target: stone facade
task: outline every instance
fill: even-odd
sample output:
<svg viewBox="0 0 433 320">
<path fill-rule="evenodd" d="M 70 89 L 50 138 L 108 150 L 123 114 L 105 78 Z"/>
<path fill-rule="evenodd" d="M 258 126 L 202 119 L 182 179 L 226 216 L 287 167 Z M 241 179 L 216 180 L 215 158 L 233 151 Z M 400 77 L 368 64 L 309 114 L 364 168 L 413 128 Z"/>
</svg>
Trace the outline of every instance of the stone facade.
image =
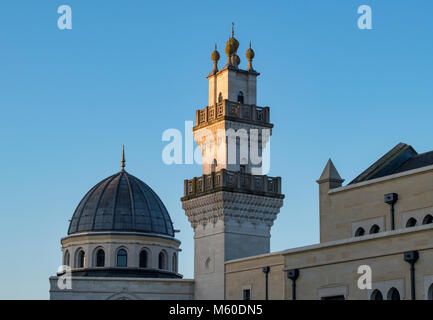
<svg viewBox="0 0 433 320">
<path fill-rule="evenodd" d="M 124 278 L 102 277 L 72 277 L 72 288 L 69 290 L 60 290 L 57 284 L 59 277 L 54 276 L 49 278 L 50 284 L 50 299 L 53 300 L 153 300 L 157 299 L 180 300 L 189 300 L 193 299 L 194 281 L 186 279 L 163 279 L 141 278 Z"/>
<path fill-rule="evenodd" d="M 269 292 L 269 299 L 293 299 L 293 281 L 288 278 L 288 270 L 298 270 L 295 293 L 297 299 L 373 299 L 379 294 L 384 300 L 393 298 L 412 299 L 410 265 L 404 258 L 405 252 L 417 251 L 420 257 L 415 263 L 415 299 L 433 299 L 433 226 L 428 218 L 433 212 L 433 166 L 429 165 L 364 181 L 355 182 L 345 186 L 341 185 L 343 181 L 330 160 L 318 182 L 320 198 L 320 221 L 321 243 L 305 247 L 291 249 L 274 253 L 230 261 L 226 261 L 225 288 L 227 299 L 242 299 L 244 290 L 250 290 L 251 299 L 265 299 L 265 276 L 262 271 L 262 267 L 270 267 L 268 288 Z M 372 273 L 372 285 L 370 289 L 360 289 L 357 282 L 361 276 L 358 268 L 365 265 L 370 266 Z M 390 206 L 384 202 L 384 194 L 398 193 L 398 200 L 395 204 L 395 230 L 391 228 Z M 406 222 L 413 217 L 417 222 L 414 227 L 407 227 Z M 363 235 L 356 236 L 355 231 L 359 228 L 366 230 Z M 380 226 L 374 232 L 370 231 L 373 225 Z"/>
</svg>

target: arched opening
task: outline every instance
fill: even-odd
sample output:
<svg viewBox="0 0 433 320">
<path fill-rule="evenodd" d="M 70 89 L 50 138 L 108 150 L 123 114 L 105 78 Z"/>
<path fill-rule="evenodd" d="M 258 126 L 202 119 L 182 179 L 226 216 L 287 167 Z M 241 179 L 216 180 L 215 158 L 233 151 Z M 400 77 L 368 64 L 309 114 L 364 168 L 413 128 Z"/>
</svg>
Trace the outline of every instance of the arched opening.
<svg viewBox="0 0 433 320">
<path fill-rule="evenodd" d="M 158 268 L 162 270 L 166 270 L 167 268 L 167 257 L 165 251 L 161 251 L 159 254 L 158 261 Z"/>
<path fill-rule="evenodd" d="M 407 221 L 406 226 L 407 227 L 412 227 L 416 226 L 417 222 L 418 221 L 414 218 L 412 217 Z"/>
<path fill-rule="evenodd" d="M 127 267 L 127 253 L 125 249 L 119 249 L 117 253 L 117 261 L 116 266 L 119 267 L 123 267 L 121 268 Z"/>
<path fill-rule="evenodd" d="M 100 249 L 97 250 L 96 255 L 96 267 L 104 267 L 105 265 L 105 254 L 104 250 L 100 248 Z"/>
<path fill-rule="evenodd" d="M 223 100 L 223 96 L 221 92 L 220 92 L 218 96 L 218 103 L 222 102 Z"/>
<path fill-rule="evenodd" d="M 428 224 L 429 224 L 433 223 L 433 216 L 429 214 L 425 216 L 422 223 L 423 225 Z"/>
<path fill-rule="evenodd" d="M 371 300 L 383 300 L 383 296 L 380 290 L 376 289 L 372 292 L 370 299 Z"/>
<path fill-rule="evenodd" d="M 355 237 L 359 237 L 364 235 L 365 234 L 365 230 L 361 227 L 359 227 L 355 232 Z"/>
<path fill-rule="evenodd" d="M 78 268 L 84 268 L 85 266 L 85 253 L 83 249 L 78 249 L 76 256 L 76 260 L 75 267 Z"/>
<path fill-rule="evenodd" d="M 370 229 L 369 233 L 371 234 L 375 234 L 380 232 L 380 227 L 378 225 L 374 224 Z"/>
<path fill-rule="evenodd" d="M 388 291 L 387 298 L 387 300 L 400 300 L 400 296 L 399 291 L 395 288 L 394 287 L 392 288 Z"/>
<path fill-rule="evenodd" d="M 242 105 L 244 102 L 244 95 L 242 91 L 240 91 L 238 92 L 237 101 L 240 102 Z"/>
<path fill-rule="evenodd" d="M 148 266 L 148 254 L 146 250 L 144 249 L 142 250 L 141 251 L 139 257 L 139 267 L 142 268 L 147 268 Z"/>
<path fill-rule="evenodd" d="M 205 262 L 205 268 L 208 272 L 210 270 L 211 266 L 211 262 L 212 262 L 210 257 L 208 257 Z"/>
<path fill-rule="evenodd" d="M 433 300 L 433 284 L 431 284 L 428 290 L 428 300 Z"/>
<path fill-rule="evenodd" d="M 64 259 L 63 264 L 69 266 L 70 266 L 70 253 L 67 249 L 64 254 Z"/>
<path fill-rule="evenodd" d="M 173 272 L 177 272 L 177 254 L 175 253 L 173 253 L 172 260 L 172 266 Z"/>
</svg>

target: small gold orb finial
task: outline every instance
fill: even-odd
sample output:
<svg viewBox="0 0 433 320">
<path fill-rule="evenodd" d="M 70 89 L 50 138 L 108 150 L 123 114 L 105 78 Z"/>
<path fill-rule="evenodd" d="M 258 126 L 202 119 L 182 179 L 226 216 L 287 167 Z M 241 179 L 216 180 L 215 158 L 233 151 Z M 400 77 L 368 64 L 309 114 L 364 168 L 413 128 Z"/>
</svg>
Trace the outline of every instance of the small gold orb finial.
<svg viewBox="0 0 433 320">
<path fill-rule="evenodd" d="M 217 46 L 215 42 L 215 49 L 212 53 L 211 55 L 211 59 L 214 61 L 218 61 L 220 59 L 220 55 L 218 51 L 217 50 Z"/>
</svg>

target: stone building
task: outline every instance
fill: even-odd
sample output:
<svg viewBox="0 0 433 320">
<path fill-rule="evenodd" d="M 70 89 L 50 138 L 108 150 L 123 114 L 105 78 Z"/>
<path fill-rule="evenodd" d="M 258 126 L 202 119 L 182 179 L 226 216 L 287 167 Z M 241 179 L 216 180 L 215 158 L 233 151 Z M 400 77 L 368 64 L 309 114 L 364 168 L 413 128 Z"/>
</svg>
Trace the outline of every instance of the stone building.
<svg viewBox="0 0 433 320">
<path fill-rule="evenodd" d="M 207 78 L 209 82 L 208 106 L 196 111 L 196 124 L 193 130 L 195 140 L 203 155 L 203 171 L 201 176 L 185 180 L 182 206 L 194 232 L 194 279 L 183 279 L 177 270 L 180 247 L 169 215 L 163 203 L 150 187 L 124 170 L 125 163 L 123 154 L 121 171 L 100 182 L 87 193 L 79 204 L 71 220 L 67 236 L 62 239 L 63 260 L 66 270 L 50 278 L 50 299 L 376 299 L 433 299 L 433 152 L 418 154 L 411 146 L 400 143 L 344 187 L 343 180 L 330 159 L 318 180 L 320 207 L 320 243 L 308 246 L 270 253 L 271 228 L 283 204 L 281 177 L 269 177 L 266 173 L 266 146 L 273 128 L 270 118 L 270 108 L 257 106 L 257 78 L 259 74 L 253 67 L 254 50 L 250 46 L 246 53 L 247 69 L 240 69 L 239 44 L 233 32 L 226 45 L 227 63 L 219 70 L 218 65 L 220 55 L 216 48 L 211 56 L 214 66 Z M 359 277 L 368 275 L 371 270 L 371 286 L 361 287 Z M 72 276 L 72 288 L 61 288 L 66 275 Z"/>
<path fill-rule="evenodd" d="M 433 152 L 419 154 L 409 145 L 400 143 L 372 165 L 346 186 L 342 186 L 343 180 L 330 159 L 318 181 L 320 201 L 320 243 L 308 246 L 226 262 L 226 299 L 240 299 L 247 296 L 253 299 L 264 299 L 267 285 L 270 299 L 367 299 L 375 300 L 433 299 Z M 371 271 L 371 288 L 365 288 L 357 284 L 367 265 Z M 262 268 L 268 268 L 269 273 L 264 276 Z"/>
</svg>

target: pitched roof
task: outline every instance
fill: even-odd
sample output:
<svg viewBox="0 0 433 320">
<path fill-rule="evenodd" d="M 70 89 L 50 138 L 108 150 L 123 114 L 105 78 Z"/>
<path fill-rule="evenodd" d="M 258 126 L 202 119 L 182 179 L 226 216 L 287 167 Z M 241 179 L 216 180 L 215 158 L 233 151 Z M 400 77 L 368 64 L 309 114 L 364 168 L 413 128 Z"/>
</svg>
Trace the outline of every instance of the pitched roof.
<svg viewBox="0 0 433 320">
<path fill-rule="evenodd" d="M 343 179 L 342 179 L 334 165 L 331 159 L 329 159 L 319 179 L 318 178 L 318 182 L 327 181 L 333 181 L 342 182 L 345 180 Z"/>
<path fill-rule="evenodd" d="M 399 143 L 393 148 L 359 175 L 352 181 L 349 184 L 357 183 L 402 172 L 423 167 L 426 166 L 433 165 L 433 151 L 421 154 L 418 154 L 411 146 L 404 143 Z"/>
<path fill-rule="evenodd" d="M 423 167 L 431 165 L 433 165 L 433 151 L 432 151 L 420 154 L 414 156 L 401 165 L 394 173 L 398 173 L 406 171 Z"/>
</svg>

